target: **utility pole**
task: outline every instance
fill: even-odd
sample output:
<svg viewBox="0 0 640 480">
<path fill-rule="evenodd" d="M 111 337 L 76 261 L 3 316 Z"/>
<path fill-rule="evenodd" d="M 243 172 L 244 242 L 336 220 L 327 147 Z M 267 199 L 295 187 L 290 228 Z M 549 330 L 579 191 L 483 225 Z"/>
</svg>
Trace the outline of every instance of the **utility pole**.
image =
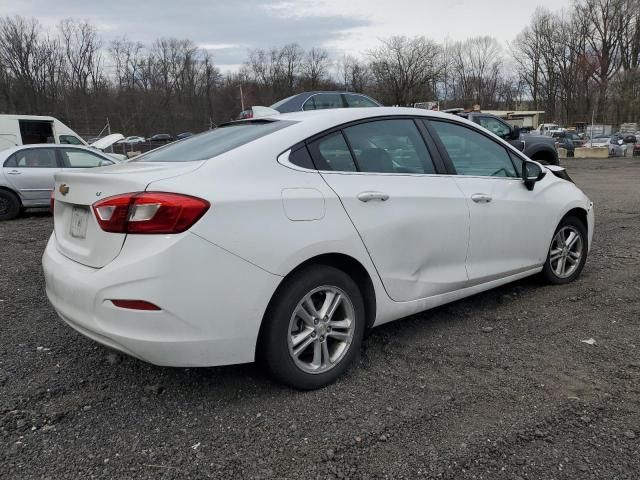
<svg viewBox="0 0 640 480">
<path fill-rule="evenodd" d="M 590 139 L 590 148 L 594 147 L 593 146 L 593 129 L 595 118 L 595 111 L 596 111 L 599 99 L 599 93 L 600 92 L 596 91 L 596 100 L 593 107 L 592 112 L 591 126 Z"/>
<path fill-rule="evenodd" d="M 241 106 L 241 111 L 243 111 L 245 110 L 244 101 L 242 85 L 240 83 L 239 88 L 240 92 Z"/>
</svg>

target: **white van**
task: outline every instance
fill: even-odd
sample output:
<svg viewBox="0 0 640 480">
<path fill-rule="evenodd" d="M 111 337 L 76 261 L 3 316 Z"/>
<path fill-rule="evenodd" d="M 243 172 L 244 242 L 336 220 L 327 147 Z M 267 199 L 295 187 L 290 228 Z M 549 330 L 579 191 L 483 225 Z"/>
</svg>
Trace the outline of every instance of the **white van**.
<svg viewBox="0 0 640 480">
<path fill-rule="evenodd" d="M 40 144 L 49 143 L 79 145 L 87 145 L 87 143 L 75 132 L 54 117 L 46 116 L 18 115 L 0 115 L 0 150 L 2 150 L 16 146 L 28 144 Z"/>
</svg>

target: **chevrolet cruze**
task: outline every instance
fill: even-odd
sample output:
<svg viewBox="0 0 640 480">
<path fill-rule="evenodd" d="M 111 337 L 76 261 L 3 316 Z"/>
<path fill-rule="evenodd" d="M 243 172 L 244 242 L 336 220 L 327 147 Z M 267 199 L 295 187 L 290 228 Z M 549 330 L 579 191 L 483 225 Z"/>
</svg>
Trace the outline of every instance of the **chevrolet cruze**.
<svg viewBox="0 0 640 480">
<path fill-rule="evenodd" d="M 592 239 L 594 219 L 593 205 L 561 167 L 542 167 L 496 136 L 463 118 L 423 110 L 381 107 L 292 113 L 233 123 L 150 152 L 128 163 L 90 170 L 55 174 L 54 206 L 55 228 L 43 257 L 47 296 L 64 322 L 93 340 L 143 360 L 165 366 L 209 366 L 258 361 L 278 380 L 300 389 L 318 388 L 335 380 L 349 367 L 358 351 L 366 329 L 538 273 L 553 285 L 573 281 L 584 267 Z"/>
</svg>

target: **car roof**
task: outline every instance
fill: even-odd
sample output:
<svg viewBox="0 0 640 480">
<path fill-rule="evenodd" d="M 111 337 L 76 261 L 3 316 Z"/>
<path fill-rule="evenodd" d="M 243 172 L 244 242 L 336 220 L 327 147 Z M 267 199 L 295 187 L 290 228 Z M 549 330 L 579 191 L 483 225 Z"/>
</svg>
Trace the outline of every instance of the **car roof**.
<svg viewBox="0 0 640 480">
<path fill-rule="evenodd" d="M 21 145 L 13 147 L 0 151 L 0 156 L 3 158 L 7 158 L 12 154 L 19 151 L 28 149 L 32 149 L 51 148 L 55 149 L 66 148 L 72 148 L 77 149 L 86 150 L 104 157 L 110 159 L 107 155 L 98 149 L 83 145 L 63 144 L 52 144 L 31 144 Z"/>
<path fill-rule="evenodd" d="M 280 131 L 280 135 L 283 139 L 287 138 L 293 140 L 307 138 L 349 122 L 368 119 L 374 120 L 378 117 L 404 116 L 445 119 L 477 129 L 482 127 L 464 118 L 451 114 L 423 109 L 404 107 L 369 107 L 367 108 L 344 108 L 293 112 L 231 122 L 227 125 L 274 121 L 289 121 L 293 124 Z"/>
<path fill-rule="evenodd" d="M 314 91 L 310 91 L 298 93 L 274 103 L 269 107 L 273 109 L 276 105 L 276 109 L 285 108 L 290 111 L 299 111 L 307 100 L 311 97 L 318 94 L 346 94 L 362 96 L 370 99 L 378 104 L 381 103 L 363 93 L 335 90 L 316 90 Z"/>
<path fill-rule="evenodd" d="M 448 119 L 456 119 L 464 123 L 475 124 L 459 116 L 447 113 L 408 107 L 369 107 L 367 108 L 343 108 L 300 111 L 260 117 L 259 119 L 280 120 L 289 120 L 297 122 L 306 122 L 310 124 L 321 123 L 344 123 L 361 119 L 396 115 L 401 116 L 418 116 Z M 251 119 L 246 120 L 250 123 Z M 241 120 L 237 122 L 242 122 L 245 120 Z"/>
</svg>

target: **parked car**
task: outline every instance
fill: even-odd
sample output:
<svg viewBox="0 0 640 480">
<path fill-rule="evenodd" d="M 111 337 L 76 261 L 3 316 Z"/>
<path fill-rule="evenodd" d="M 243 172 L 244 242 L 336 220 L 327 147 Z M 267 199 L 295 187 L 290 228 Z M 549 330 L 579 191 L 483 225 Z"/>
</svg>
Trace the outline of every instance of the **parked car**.
<svg viewBox="0 0 640 480">
<path fill-rule="evenodd" d="M 363 94 L 352 92 L 328 91 L 312 91 L 298 94 L 284 99 L 269 107 L 282 113 L 302 111 L 340 108 L 350 108 L 379 107 L 383 105 L 370 97 Z"/>
<path fill-rule="evenodd" d="M 55 173 L 118 164 L 118 160 L 90 147 L 53 144 L 44 145 L 27 145 L 6 149 L 0 152 L 0 207 L 0 220 L 9 220 L 17 217 L 23 208 L 49 206 Z"/>
<path fill-rule="evenodd" d="M 156 134 L 152 136 L 148 139 L 148 141 L 153 142 L 170 142 L 174 141 L 174 139 L 170 134 L 162 133 L 160 134 Z"/>
<path fill-rule="evenodd" d="M 571 142 L 574 148 L 583 146 L 585 141 L 578 133 L 565 131 L 566 132 L 555 132 L 550 136 L 558 141 L 558 139 L 565 139 L 569 142 Z M 558 142 L 567 144 L 564 140 Z"/>
<path fill-rule="evenodd" d="M 553 285 L 574 281 L 584 266 L 592 239 L 594 219 L 592 204 L 561 167 L 541 165 L 476 124 L 454 116 L 413 108 L 377 108 L 281 114 L 256 120 L 235 122 L 98 171 L 66 172 L 56 174 L 54 231 L 42 257 L 48 298 L 63 320 L 89 338 L 151 363 L 168 366 L 207 366 L 250 362 L 257 358 L 277 380 L 301 389 L 321 388 L 341 376 L 356 358 L 366 329 L 538 273 Z"/>
<path fill-rule="evenodd" d="M 622 138 L 616 135 L 610 136 L 597 136 L 590 140 L 586 145 L 592 147 L 608 147 L 610 156 L 624 156 L 627 146 L 624 142 Z"/>
<path fill-rule="evenodd" d="M 633 147 L 633 156 L 640 156 L 640 143 L 635 143 Z"/>
<path fill-rule="evenodd" d="M 122 144 L 126 144 L 131 145 L 136 144 L 143 143 L 147 142 L 145 138 L 140 136 L 129 136 L 117 142 L 117 143 Z"/>
<path fill-rule="evenodd" d="M 194 135 L 192 132 L 186 132 L 176 135 L 176 139 L 179 140 L 183 139 L 188 138 Z"/>
<path fill-rule="evenodd" d="M 238 119 L 245 119 L 254 118 L 271 115 L 276 112 L 285 113 L 300 111 L 319 110 L 325 109 L 346 108 L 378 107 L 382 106 L 379 102 L 365 95 L 353 92 L 329 91 L 311 91 L 294 95 L 286 98 L 275 103 L 269 107 L 255 107 L 242 111 L 239 115 Z"/>
<path fill-rule="evenodd" d="M 511 125 L 499 117 L 491 114 L 476 111 L 468 112 L 461 111 L 457 110 L 454 114 L 460 116 L 480 125 L 506 141 L 532 159 L 546 165 L 559 165 L 558 154 L 555 145 L 555 140 L 551 136 L 528 134 L 522 133 L 519 127 Z"/>
</svg>

